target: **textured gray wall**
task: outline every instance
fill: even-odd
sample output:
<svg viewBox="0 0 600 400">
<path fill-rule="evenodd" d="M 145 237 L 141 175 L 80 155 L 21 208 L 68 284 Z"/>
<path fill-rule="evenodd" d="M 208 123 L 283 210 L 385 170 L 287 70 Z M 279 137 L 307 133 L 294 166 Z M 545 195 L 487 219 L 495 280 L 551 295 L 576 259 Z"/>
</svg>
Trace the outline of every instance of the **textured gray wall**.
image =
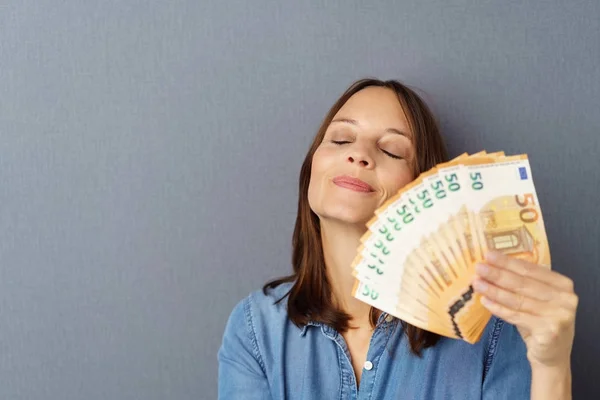
<svg viewBox="0 0 600 400">
<path fill-rule="evenodd" d="M 269 278 L 289 272 L 290 239 L 295 215 L 298 171 L 307 146 L 327 108 L 352 80 L 365 76 L 397 78 L 422 89 L 438 115 L 453 154 L 482 149 L 529 153 L 550 237 L 554 268 L 574 278 L 581 298 L 573 363 L 576 399 L 599 393 L 600 319 L 597 309 L 600 280 L 599 166 L 600 139 L 600 3 L 596 1 L 387 1 L 382 3 L 341 0 L 303 2 L 261 1 L 81 1 L 0 1 L 0 399 L 209 399 L 216 398 L 217 352 L 226 319 L 234 304 Z"/>
</svg>

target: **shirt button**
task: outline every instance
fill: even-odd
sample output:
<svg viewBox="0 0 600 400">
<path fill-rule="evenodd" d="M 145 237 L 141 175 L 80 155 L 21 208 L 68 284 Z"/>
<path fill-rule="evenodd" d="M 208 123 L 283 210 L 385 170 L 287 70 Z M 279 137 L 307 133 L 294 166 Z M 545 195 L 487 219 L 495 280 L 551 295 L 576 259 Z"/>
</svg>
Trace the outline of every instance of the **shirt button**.
<svg viewBox="0 0 600 400">
<path fill-rule="evenodd" d="M 374 367 L 373 366 L 372 362 L 368 361 L 367 360 L 364 364 L 364 369 L 369 371 L 370 370 Z"/>
<path fill-rule="evenodd" d="M 394 317 L 391 315 L 387 315 L 385 319 L 385 321 L 389 323 L 390 321 L 391 323 Z"/>
</svg>

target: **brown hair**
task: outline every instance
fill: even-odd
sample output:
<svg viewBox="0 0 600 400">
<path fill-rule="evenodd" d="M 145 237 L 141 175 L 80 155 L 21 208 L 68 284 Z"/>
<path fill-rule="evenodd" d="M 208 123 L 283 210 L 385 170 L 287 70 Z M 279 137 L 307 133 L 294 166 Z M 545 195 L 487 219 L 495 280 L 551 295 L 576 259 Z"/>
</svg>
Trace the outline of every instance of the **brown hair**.
<svg viewBox="0 0 600 400">
<path fill-rule="evenodd" d="M 438 164 L 448 160 L 447 151 L 434 116 L 424 101 L 410 88 L 396 80 L 362 79 L 353 83 L 332 106 L 322 123 L 305 158 L 300 171 L 298 209 L 292 243 L 292 256 L 293 274 L 267 282 L 262 289 L 265 294 L 268 288 L 273 288 L 285 282 L 294 282 L 288 294 L 287 307 L 288 315 L 292 322 L 300 327 L 311 321 L 320 322 L 331 326 L 339 332 L 345 332 L 349 327 L 350 316 L 342 310 L 336 307 L 331 296 L 332 292 L 327 278 L 320 231 L 320 222 L 318 216 L 311 210 L 308 200 L 308 189 L 311 176 L 311 166 L 314 153 L 319 146 L 332 119 L 351 96 L 363 89 L 372 86 L 389 88 L 395 92 L 404 111 L 415 140 L 415 152 L 416 156 L 413 160 L 414 177 Z M 419 356 L 421 350 L 436 344 L 440 336 L 413 326 L 402 321 L 412 352 Z M 376 323 L 376 312 L 371 308 L 371 322 L 374 327 Z"/>
</svg>

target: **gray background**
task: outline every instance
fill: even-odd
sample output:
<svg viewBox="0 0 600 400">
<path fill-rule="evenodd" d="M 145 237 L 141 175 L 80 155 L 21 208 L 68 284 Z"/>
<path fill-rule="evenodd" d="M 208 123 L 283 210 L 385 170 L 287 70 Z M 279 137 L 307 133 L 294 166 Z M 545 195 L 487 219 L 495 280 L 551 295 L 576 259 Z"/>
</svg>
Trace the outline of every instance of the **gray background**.
<svg viewBox="0 0 600 400">
<path fill-rule="evenodd" d="M 573 277 L 581 298 L 573 360 L 575 398 L 590 398 L 592 392 L 599 393 L 600 321 L 597 309 L 600 280 L 598 197 L 600 193 L 598 173 L 600 144 L 600 2 L 551 0 L 534 2 L 463 0 L 361 2 L 336 0 L 304 2 L 261 1 L 64 1 L 0 1 L 0 399 L 216 399 L 217 351 L 226 319 L 234 304 L 266 280 L 289 272 L 290 240 L 295 216 L 298 172 L 307 147 L 328 107 L 352 80 L 365 76 L 400 79 L 421 89 L 439 118 L 453 155 L 485 149 L 529 153 L 550 239 L 554 269 Z"/>
</svg>

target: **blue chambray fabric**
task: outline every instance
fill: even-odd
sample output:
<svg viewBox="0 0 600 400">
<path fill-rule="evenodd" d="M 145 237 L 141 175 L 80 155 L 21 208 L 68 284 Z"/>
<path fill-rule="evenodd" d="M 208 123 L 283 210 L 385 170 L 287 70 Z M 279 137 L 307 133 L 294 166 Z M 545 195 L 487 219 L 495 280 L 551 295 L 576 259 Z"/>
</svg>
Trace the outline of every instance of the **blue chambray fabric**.
<svg viewBox="0 0 600 400">
<path fill-rule="evenodd" d="M 420 358 L 411 353 L 400 321 L 382 314 L 372 336 L 367 358 L 370 363 L 362 372 L 360 387 L 357 386 L 347 347 L 342 335 L 329 326 L 314 322 L 298 329 L 288 318 L 286 311 L 287 298 L 275 305 L 275 301 L 286 294 L 291 287 L 290 283 L 280 285 L 265 295 L 258 289 L 236 305 L 229 317 L 218 353 L 219 369 L 218 392 L 221 400 L 256 399 L 321 400 L 328 399 L 424 399 L 428 400 L 505 399 L 517 400 L 530 398 L 531 371 L 526 355 L 525 344 L 514 326 L 494 317 L 490 320 L 479 342 L 473 345 L 457 339 L 442 338 L 436 346 L 424 350 Z"/>
</svg>

